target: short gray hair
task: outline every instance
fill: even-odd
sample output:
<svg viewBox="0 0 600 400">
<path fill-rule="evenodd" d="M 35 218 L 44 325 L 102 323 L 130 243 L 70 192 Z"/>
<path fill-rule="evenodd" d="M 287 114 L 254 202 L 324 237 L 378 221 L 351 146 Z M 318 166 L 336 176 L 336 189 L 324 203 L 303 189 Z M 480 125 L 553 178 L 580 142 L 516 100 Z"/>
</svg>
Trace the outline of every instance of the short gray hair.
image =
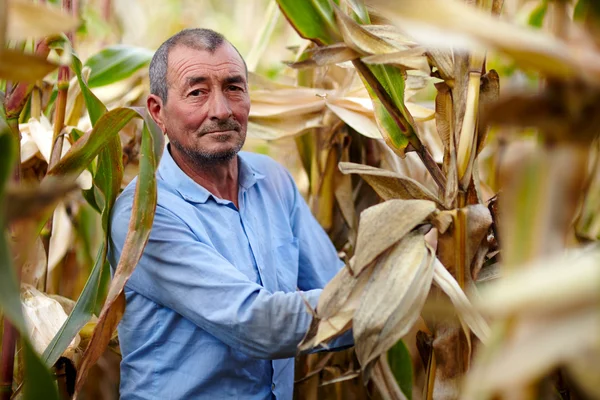
<svg viewBox="0 0 600 400">
<path fill-rule="evenodd" d="M 157 50 L 153 56 L 149 66 L 150 93 L 159 96 L 166 104 L 168 92 L 167 72 L 168 70 L 168 56 L 171 49 L 179 45 L 202 51 L 207 51 L 212 54 L 225 43 L 229 43 L 239 54 L 247 73 L 247 69 L 245 61 L 237 49 L 221 34 L 210 29 L 198 28 L 185 29 L 174 35 L 165 41 Z"/>
</svg>

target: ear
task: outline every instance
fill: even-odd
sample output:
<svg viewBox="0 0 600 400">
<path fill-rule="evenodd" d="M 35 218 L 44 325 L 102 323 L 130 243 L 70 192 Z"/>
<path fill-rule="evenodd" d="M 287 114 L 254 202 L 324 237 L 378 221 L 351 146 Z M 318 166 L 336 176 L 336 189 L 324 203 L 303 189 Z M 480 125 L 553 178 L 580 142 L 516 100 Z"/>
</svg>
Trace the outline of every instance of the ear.
<svg viewBox="0 0 600 400">
<path fill-rule="evenodd" d="M 150 94 L 147 99 L 147 107 L 150 114 L 153 119 L 163 132 L 166 133 L 165 128 L 165 124 L 163 118 L 163 113 L 162 113 L 164 105 L 162 100 L 158 95 Z"/>
</svg>

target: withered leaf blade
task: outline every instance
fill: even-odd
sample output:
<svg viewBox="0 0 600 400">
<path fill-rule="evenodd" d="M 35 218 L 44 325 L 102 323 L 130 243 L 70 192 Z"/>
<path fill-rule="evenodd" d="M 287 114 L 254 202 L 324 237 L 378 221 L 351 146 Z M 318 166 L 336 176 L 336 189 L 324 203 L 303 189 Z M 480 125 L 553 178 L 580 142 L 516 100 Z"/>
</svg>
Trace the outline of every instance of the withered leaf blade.
<svg viewBox="0 0 600 400">
<path fill-rule="evenodd" d="M 364 268 L 375 260 L 380 255 L 399 241 L 437 209 L 434 203 L 426 200 L 401 200 L 397 199 L 388 201 L 369 208 L 361 213 L 358 231 L 357 243 L 353 268 L 354 274 L 359 274 Z"/>
<path fill-rule="evenodd" d="M 430 72 L 430 68 L 427 59 L 424 55 L 424 50 L 419 48 L 412 48 L 406 50 L 398 51 L 391 53 L 379 54 L 363 57 L 362 61 L 368 64 L 389 64 L 409 70 L 417 70 L 429 74 Z"/>
<path fill-rule="evenodd" d="M 72 180 L 64 180 L 52 177 L 42 183 L 36 187 L 27 187 L 23 186 L 17 187 L 9 187 L 6 193 L 6 215 L 9 222 L 13 222 L 25 219 L 37 217 L 44 214 L 45 210 L 56 205 L 57 202 L 70 192 L 78 188 L 77 184 Z"/>
<path fill-rule="evenodd" d="M 350 275 L 350 270 L 346 267 L 339 271 L 336 275 L 326 286 L 321 294 L 317 308 L 317 318 L 313 319 L 313 325 L 307 335 L 299 346 L 299 350 L 303 351 L 311 349 L 342 333 L 351 327 L 351 324 L 354 313 L 360 302 L 363 291 L 371 275 L 372 269 L 365 270 L 362 274 L 356 276 Z"/>
<path fill-rule="evenodd" d="M 530 318 L 518 321 L 509 338 L 505 338 L 494 350 L 493 354 L 487 354 L 476 359 L 467 377 L 462 395 L 465 398 L 478 398 L 482 395 L 499 392 L 508 387 L 522 387 L 546 375 L 556 367 L 584 357 L 593 349 L 597 349 L 600 332 L 600 315 L 596 307 L 586 307 L 571 312 L 550 315 L 544 318 Z"/>
<path fill-rule="evenodd" d="M 421 184 L 415 180 L 401 175 L 391 171 L 354 163 L 341 162 L 339 165 L 340 170 L 345 174 L 359 174 L 384 200 L 395 199 L 417 199 L 428 200 L 436 203 L 440 208 L 444 208 L 442 202 L 426 188 Z"/>
<path fill-rule="evenodd" d="M 363 368 L 386 351 L 404 335 L 409 331 L 420 314 L 421 308 L 430 287 L 433 273 L 431 258 L 427 256 L 427 251 L 422 232 L 411 232 L 404 238 L 378 263 L 364 292 L 362 301 L 355 314 L 353 322 L 353 330 L 358 358 Z"/>
<path fill-rule="evenodd" d="M 381 38 L 369 32 L 342 11 L 336 6 L 334 6 L 334 10 L 338 26 L 345 42 L 348 46 L 361 53 L 374 54 L 390 53 L 399 50 Z"/>
<path fill-rule="evenodd" d="M 44 77 L 59 66 L 49 61 L 45 58 L 38 56 L 11 49 L 0 49 L 0 79 L 18 82 L 34 82 Z"/>
<path fill-rule="evenodd" d="M 341 63 L 352 60 L 359 57 L 361 55 L 345 44 L 341 43 L 339 43 L 328 46 L 317 47 L 307 52 L 308 57 L 302 61 L 287 63 L 288 66 L 295 69 L 317 67 Z"/>
<path fill-rule="evenodd" d="M 438 287 L 448 296 L 453 304 L 456 308 L 460 320 L 464 322 L 483 343 L 488 342 L 491 332 L 488 323 L 470 301 L 457 282 L 440 261 L 436 258 L 434 261 L 434 271 L 433 280 Z"/>
</svg>

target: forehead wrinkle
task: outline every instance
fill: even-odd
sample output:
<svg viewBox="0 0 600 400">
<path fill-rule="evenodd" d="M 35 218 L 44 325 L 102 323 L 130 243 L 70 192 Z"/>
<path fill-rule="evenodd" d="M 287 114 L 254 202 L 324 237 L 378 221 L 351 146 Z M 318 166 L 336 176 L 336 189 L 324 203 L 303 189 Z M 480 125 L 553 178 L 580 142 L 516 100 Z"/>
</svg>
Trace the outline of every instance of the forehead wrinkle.
<svg viewBox="0 0 600 400">
<path fill-rule="evenodd" d="M 221 74 L 226 72 L 227 76 L 225 79 L 232 76 L 244 76 L 244 71 L 238 63 L 230 61 L 226 61 L 218 64 L 204 63 L 196 63 L 189 59 L 175 60 L 173 67 L 172 79 L 176 78 L 179 83 L 183 79 L 183 86 L 190 86 L 190 83 L 200 83 L 198 82 L 192 82 L 202 79 L 208 81 L 212 80 L 209 75 L 212 73 Z M 188 79 L 184 79 L 187 75 Z"/>
</svg>

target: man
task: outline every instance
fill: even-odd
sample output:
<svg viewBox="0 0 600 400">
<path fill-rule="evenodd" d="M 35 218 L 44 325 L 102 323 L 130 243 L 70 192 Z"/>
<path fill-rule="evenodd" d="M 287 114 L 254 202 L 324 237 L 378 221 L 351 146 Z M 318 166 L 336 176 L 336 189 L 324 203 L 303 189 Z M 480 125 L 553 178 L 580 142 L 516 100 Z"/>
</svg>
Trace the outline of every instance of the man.
<svg viewBox="0 0 600 400">
<path fill-rule="evenodd" d="M 118 330 L 123 358 L 121 365 L 121 399 L 291 399 L 293 391 L 294 357 L 311 320 L 304 301 L 315 307 L 322 288 L 343 266 L 326 234 L 313 217 L 288 172 L 268 157 L 239 151 L 245 140 L 250 104 L 245 63 L 235 48 L 218 33 L 202 29 L 183 30 L 170 38 L 157 50 L 150 65 L 151 94 L 147 101 L 148 110 L 169 140 L 158 170 L 158 201 L 153 228 L 142 258 L 126 286 L 127 308 Z M 112 215 L 111 265 L 116 267 L 128 227 L 135 182 L 131 182 L 119 197 Z"/>
</svg>

